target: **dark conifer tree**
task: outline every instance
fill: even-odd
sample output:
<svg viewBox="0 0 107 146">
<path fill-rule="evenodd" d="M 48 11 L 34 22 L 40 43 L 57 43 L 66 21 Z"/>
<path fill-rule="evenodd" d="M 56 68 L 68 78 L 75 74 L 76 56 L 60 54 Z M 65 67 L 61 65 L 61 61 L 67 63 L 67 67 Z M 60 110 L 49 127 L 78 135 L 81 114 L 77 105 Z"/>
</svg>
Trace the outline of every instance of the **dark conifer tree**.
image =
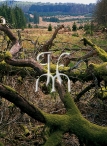
<svg viewBox="0 0 107 146">
<path fill-rule="evenodd" d="M 7 23 L 8 23 L 15 28 L 25 28 L 26 26 L 26 20 L 23 12 L 20 8 L 16 6 L 15 8 L 8 7 L 7 5 L 3 5 L 1 6 L 0 7 L 0 16 L 2 16 L 6 19 Z"/>
<path fill-rule="evenodd" d="M 36 11 L 34 14 L 34 22 L 35 24 L 39 24 L 39 16 Z"/>
</svg>

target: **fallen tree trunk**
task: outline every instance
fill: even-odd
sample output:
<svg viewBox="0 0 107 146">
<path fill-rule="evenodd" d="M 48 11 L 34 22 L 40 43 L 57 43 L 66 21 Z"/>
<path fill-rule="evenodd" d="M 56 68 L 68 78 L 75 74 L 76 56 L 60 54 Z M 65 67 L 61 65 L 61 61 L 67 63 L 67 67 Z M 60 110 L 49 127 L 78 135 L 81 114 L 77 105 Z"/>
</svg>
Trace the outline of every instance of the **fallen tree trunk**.
<svg viewBox="0 0 107 146">
<path fill-rule="evenodd" d="M 42 111 L 38 108 L 32 104 L 28 102 L 25 98 L 20 95 L 15 91 L 9 87 L 4 85 L 0 84 L 0 95 L 9 101 L 13 103 L 18 107 L 20 108 L 22 112 L 26 113 L 33 118 L 45 124 L 50 130 L 50 135 L 48 139 L 45 144 L 45 146 L 51 146 L 49 145 L 55 146 L 59 145 L 61 142 L 62 137 L 64 133 L 69 132 L 74 134 L 84 143 L 88 146 L 103 146 L 107 145 L 107 127 L 104 127 L 96 125 L 90 122 L 83 117 L 78 109 L 69 93 L 67 93 L 64 91 L 64 87 L 58 83 L 57 82 L 57 86 L 60 97 L 66 109 L 66 113 L 63 115 L 53 114 L 49 114 Z"/>
</svg>

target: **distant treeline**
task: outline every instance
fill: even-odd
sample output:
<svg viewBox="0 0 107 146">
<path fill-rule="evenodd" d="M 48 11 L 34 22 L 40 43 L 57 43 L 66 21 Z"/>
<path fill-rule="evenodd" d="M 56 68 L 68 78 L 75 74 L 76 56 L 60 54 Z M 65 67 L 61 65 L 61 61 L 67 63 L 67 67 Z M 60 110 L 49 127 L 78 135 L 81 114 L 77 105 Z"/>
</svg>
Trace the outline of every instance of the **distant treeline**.
<svg viewBox="0 0 107 146">
<path fill-rule="evenodd" d="M 40 16 L 48 16 L 65 15 L 69 15 L 74 16 L 83 15 L 91 13 L 91 15 L 94 11 L 96 4 L 84 4 L 68 3 L 54 3 L 56 4 L 50 3 L 45 3 L 37 2 L 39 3 L 31 2 L 27 2 L 15 0 L 16 1 L 12 0 L 8 0 L 4 1 L 0 1 L 0 5 L 4 4 L 10 6 L 8 7 L 13 7 L 13 8 L 17 6 L 18 7 L 20 7 L 23 11 L 24 13 L 33 14 L 36 12 Z"/>
<path fill-rule="evenodd" d="M 48 22 L 58 22 L 56 23 L 65 22 L 74 21 L 78 21 L 78 23 L 85 21 L 83 22 L 91 20 L 91 17 L 85 17 L 81 19 L 80 18 L 76 18 L 62 19 L 62 20 L 55 17 L 48 17 L 50 18 L 47 17 L 43 17 L 42 20 Z"/>
<path fill-rule="evenodd" d="M 73 20 L 60 20 L 56 17 L 54 16 L 61 15 L 69 15 L 74 16 L 83 15 L 87 17 L 87 16 L 91 17 L 93 12 L 96 5 L 94 4 L 87 4 L 89 5 L 84 4 L 66 3 L 54 3 L 56 4 L 48 3 L 42 3 L 40 2 L 36 3 L 30 2 L 16 1 L 12 0 L 9 0 L 5 1 L 0 1 L 0 15 L 5 17 L 9 24 L 10 23 L 13 27 L 14 28 L 25 28 L 26 26 L 26 22 L 28 23 L 32 22 L 36 24 L 40 23 L 39 22 L 39 16 L 42 16 L 44 20 L 45 21 L 54 22 L 71 21 Z M 31 17 L 31 13 L 32 15 L 34 17 Z"/>
<path fill-rule="evenodd" d="M 29 13 L 30 11 L 31 13 L 35 11 L 39 13 L 40 15 L 45 16 L 50 13 L 52 14 L 56 13 L 54 14 L 59 14 L 74 15 L 82 15 L 90 13 L 93 13 L 95 6 L 95 4 L 88 4 L 90 5 L 83 4 L 67 3 L 63 4 L 57 3 L 59 4 L 39 4 L 41 5 L 37 4 L 33 4 L 29 9 Z"/>
</svg>

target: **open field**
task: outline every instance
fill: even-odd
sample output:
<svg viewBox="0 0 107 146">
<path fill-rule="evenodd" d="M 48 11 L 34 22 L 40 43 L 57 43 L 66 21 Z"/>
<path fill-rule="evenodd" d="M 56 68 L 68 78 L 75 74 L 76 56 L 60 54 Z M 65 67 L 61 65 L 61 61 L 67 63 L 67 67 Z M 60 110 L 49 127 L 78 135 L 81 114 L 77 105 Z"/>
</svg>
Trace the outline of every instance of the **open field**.
<svg viewBox="0 0 107 146">
<path fill-rule="evenodd" d="M 54 27 L 58 27 L 56 26 L 60 25 L 64 24 L 65 27 L 70 26 L 72 26 L 74 22 L 76 22 L 78 27 L 80 24 L 81 23 L 84 25 L 86 21 L 84 20 L 87 19 L 91 20 L 91 17 L 79 16 L 65 16 L 61 15 L 60 17 L 59 15 L 55 17 L 59 19 L 59 20 L 63 20 L 65 22 L 59 22 L 61 23 L 57 22 L 48 22 L 42 20 L 42 17 L 39 18 L 40 20 L 39 24 L 37 25 L 43 27 L 48 27 L 49 24 L 52 23 L 50 24 Z M 33 17 L 33 15 L 30 16 Z M 68 20 L 70 21 L 67 21 Z"/>
</svg>

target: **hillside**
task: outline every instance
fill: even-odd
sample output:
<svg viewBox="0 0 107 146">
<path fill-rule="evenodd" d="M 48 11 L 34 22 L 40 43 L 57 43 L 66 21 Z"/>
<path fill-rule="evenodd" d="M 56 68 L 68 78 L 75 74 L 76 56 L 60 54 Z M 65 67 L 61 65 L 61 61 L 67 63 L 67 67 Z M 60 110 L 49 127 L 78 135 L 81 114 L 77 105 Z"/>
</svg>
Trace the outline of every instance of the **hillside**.
<svg viewBox="0 0 107 146">
<path fill-rule="evenodd" d="M 48 3 L 43 3 L 39 2 L 37 3 L 31 2 L 15 1 L 9 0 L 11 1 L 2 1 L 1 0 L 0 5 L 2 4 L 6 4 L 12 7 L 16 6 L 16 5 L 20 7 L 20 9 L 21 7 L 23 11 L 27 13 L 34 13 L 35 11 L 39 13 L 39 15 L 44 16 L 54 15 L 54 16 L 59 14 L 62 15 L 75 15 L 73 16 L 78 15 L 90 14 L 88 13 L 92 14 L 94 10 L 95 6 L 95 4 L 83 4 L 67 3 L 54 3 L 56 4 Z"/>
<path fill-rule="evenodd" d="M 91 13 L 92 14 L 94 10 L 95 4 L 91 4 L 87 5 L 83 4 L 67 3 L 61 4 L 63 3 L 57 3 L 53 4 L 49 3 L 44 4 L 40 3 L 42 4 L 34 4 L 29 8 L 29 12 L 33 12 L 35 11 L 41 14 L 41 15 L 45 15 L 50 13 L 52 14 L 53 12 L 55 16 L 56 13 L 56 15 L 60 14 L 75 15 L 73 16 L 78 15 L 82 15 Z"/>
</svg>

